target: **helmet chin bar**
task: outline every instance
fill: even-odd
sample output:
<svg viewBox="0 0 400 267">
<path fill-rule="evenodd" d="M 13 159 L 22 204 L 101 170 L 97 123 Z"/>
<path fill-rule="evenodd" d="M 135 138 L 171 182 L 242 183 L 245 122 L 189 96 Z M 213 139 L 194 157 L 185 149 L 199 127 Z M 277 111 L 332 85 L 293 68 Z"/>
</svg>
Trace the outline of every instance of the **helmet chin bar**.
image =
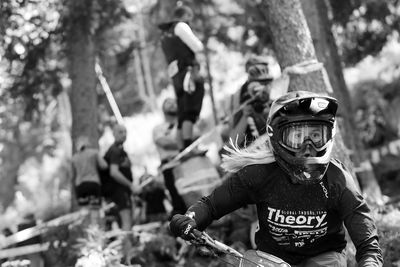
<svg viewBox="0 0 400 267">
<path fill-rule="evenodd" d="M 293 174 L 296 178 L 294 183 L 303 184 L 313 184 L 317 183 L 322 179 L 325 174 L 326 170 L 326 168 L 320 165 L 319 164 L 318 168 L 311 170 L 300 170 L 296 173 L 295 171 Z"/>
<path fill-rule="evenodd" d="M 282 159 L 276 161 L 289 176 L 291 180 L 294 184 L 315 184 L 321 181 L 324 176 L 328 166 L 329 162 L 322 164 L 303 165 L 299 164 L 292 163 L 290 164 Z M 293 168 L 296 164 L 297 167 L 294 171 Z"/>
<path fill-rule="evenodd" d="M 323 177 L 326 171 L 331 158 L 331 153 L 333 146 L 333 142 L 334 141 L 330 140 L 326 150 L 322 156 L 318 157 L 298 157 L 292 156 L 283 158 L 275 153 L 276 158 L 278 163 L 290 177 L 292 182 L 296 184 L 314 184 L 319 182 Z"/>
</svg>

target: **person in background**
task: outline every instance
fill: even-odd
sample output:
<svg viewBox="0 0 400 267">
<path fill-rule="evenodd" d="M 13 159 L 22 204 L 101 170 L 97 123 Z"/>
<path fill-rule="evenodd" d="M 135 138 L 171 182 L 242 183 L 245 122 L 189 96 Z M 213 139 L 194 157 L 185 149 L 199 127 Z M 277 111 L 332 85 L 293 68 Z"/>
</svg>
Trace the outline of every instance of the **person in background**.
<svg viewBox="0 0 400 267">
<path fill-rule="evenodd" d="M 267 137 L 265 146 L 255 146 L 253 151 L 231 148 L 231 154 L 225 156 L 224 167 L 233 174 L 222 185 L 190 207 L 185 215 L 175 215 L 170 222 L 170 229 L 172 233 L 185 239 L 191 239 L 193 229 L 204 230 L 215 220 L 247 204 L 256 204 L 259 223 L 259 229 L 254 239 L 258 250 L 277 256 L 293 266 L 304 267 L 347 266 L 345 228 L 346 228 L 356 248 L 356 259 L 359 267 L 379 267 L 383 265 L 382 251 L 379 243 L 377 229 L 369 207 L 356 185 L 353 177 L 343 164 L 331 157 L 335 133 L 337 102 L 335 98 L 305 91 L 294 91 L 280 97 L 272 103 L 267 122 Z"/>
<path fill-rule="evenodd" d="M 126 141 L 127 133 L 126 127 L 120 124 L 116 124 L 113 128 L 114 143 L 110 147 L 105 154 L 104 158 L 109 166 L 109 176 L 104 185 L 106 193 L 105 196 L 115 204 L 118 211 L 120 222 L 120 226 L 123 231 L 130 231 L 133 223 L 132 212 L 132 194 L 138 194 L 140 190 L 133 185 L 133 177 L 131 169 L 131 162 L 123 146 L 124 142 Z M 126 256 L 132 245 L 130 238 L 125 238 L 124 241 L 123 249 Z"/>
<path fill-rule="evenodd" d="M 169 193 L 171 199 L 172 209 L 171 216 L 178 214 L 184 214 L 187 208 L 186 204 L 180 194 L 179 194 L 175 185 L 175 178 L 173 172 L 173 167 L 165 167 L 167 163 L 179 153 L 179 145 L 177 139 L 177 106 L 175 98 L 167 98 L 163 101 L 162 110 L 164 118 L 164 122 L 156 126 L 153 130 L 153 140 L 155 144 L 161 160 L 161 164 L 160 168 L 162 172 L 165 186 Z"/>
<path fill-rule="evenodd" d="M 149 174 L 144 174 L 141 178 L 142 182 L 140 183 L 143 184 L 141 188 L 142 188 L 139 196 L 144 202 L 145 210 L 145 221 L 146 223 L 158 221 L 166 221 L 167 217 L 166 209 L 164 205 L 164 201 L 166 200 L 166 197 L 164 185 L 161 181 L 158 181 L 156 177 Z"/>
<path fill-rule="evenodd" d="M 234 97 L 236 100 L 231 100 L 237 102 L 233 111 L 234 113 L 230 122 L 231 128 L 229 136 L 241 148 L 249 146 L 253 141 L 266 132 L 266 122 L 270 100 L 269 96 L 270 92 L 270 88 L 268 86 L 273 80 L 269 59 L 268 57 L 252 56 L 246 61 L 246 71 L 248 75 L 247 81 L 244 83 Z M 238 110 L 239 106 L 243 106 L 243 109 Z"/>
<path fill-rule="evenodd" d="M 99 210 L 101 203 L 101 181 L 99 176 L 98 169 L 107 169 L 107 163 L 102 157 L 97 149 L 92 148 L 88 136 L 79 136 L 76 140 L 76 151 L 71 160 L 72 174 L 73 184 L 75 187 L 75 192 L 78 204 L 81 207 L 88 207 L 90 210 L 90 223 L 94 224 L 99 222 Z"/>
<path fill-rule="evenodd" d="M 172 80 L 177 100 L 178 114 L 178 133 L 182 142 L 180 150 L 184 149 L 194 141 L 193 128 L 194 123 L 198 120 L 201 111 L 204 94 L 204 80 L 200 73 L 200 65 L 198 61 L 199 54 L 204 50 L 203 44 L 195 35 L 192 31 L 189 25 L 193 18 L 193 12 L 188 6 L 179 6 L 174 10 L 172 21 L 158 25 L 162 32 L 161 39 L 162 48 L 168 65 L 168 75 Z"/>
</svg>

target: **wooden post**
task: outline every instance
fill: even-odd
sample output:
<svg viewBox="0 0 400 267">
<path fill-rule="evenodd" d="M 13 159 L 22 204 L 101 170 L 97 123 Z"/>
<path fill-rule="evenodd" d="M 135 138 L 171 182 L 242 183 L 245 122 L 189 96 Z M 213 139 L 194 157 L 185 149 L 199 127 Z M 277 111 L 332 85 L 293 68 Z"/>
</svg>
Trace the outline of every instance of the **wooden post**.
<svg viewBox="0 0 400 267">
<path fill-rule="evenodd" d="M 124 122 L 118 106 L 114 98 L 110 88 L 104 76 L 103 75 L 102 70 L 98 62 L 96 60 L 95 66 L 95 70 L 99 81 L 105 93 L 110 105 L 115 117 L 116 117 L 118 123 L 121 124 Z"/>
<path fill-rule="evenodd" d="M 209 31 L 206 25 L 205 21 L 208 20 L 208 14 L 205 14 L 203 5 L 201 5 L 202 24 L 204 29 L 204 35 L 205 35 L 203 40 L 204 44 L 204 51 L 206 70 L 207 74 L 207 78 L 209 86 L 209 93 L 211 100 L 213 117 L 215 125 L 218 125 L 218 121 L 216 105 L 214 96 L 213 83 L 210 66 L 210 61 L 208 45 L 209 37 Z"/>
<path fill-rule="evenodd" d="M 134 54 L 134 60 L 136 77 L 138 86 L 138 90 L 139 96 L 147 102 L 149 101 L 147 96 L 146 93 L 145 83 L 143 74 L 142 67 L 141 58 L 139 50 L 135 48 L 133 52 Z"/>
<path fill-rule="evenodd" d="M 138 34 L 140 42 L 140 52 L 142 59 L 144 74 L 145 81 L 148 94 L 149 102 L 152 110 L 155 110 L 157 106 L 156 104 L 153 84 L 153 80 L 151 74 L 151 70 L 148 58 L 147 47 L 144 29 L 143 22 L 142 10 L 141 8 L 137 14 L 138 16 L 139 25 Z"/>
</svg>

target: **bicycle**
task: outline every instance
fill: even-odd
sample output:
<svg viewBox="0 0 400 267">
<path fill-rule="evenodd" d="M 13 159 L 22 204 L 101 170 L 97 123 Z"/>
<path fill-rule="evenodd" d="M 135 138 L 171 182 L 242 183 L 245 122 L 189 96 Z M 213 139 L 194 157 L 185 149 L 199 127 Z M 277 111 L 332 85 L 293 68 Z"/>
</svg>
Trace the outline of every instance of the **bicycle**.
<svg viewBox="0 0 400 267">
<path fill-rule="evenodd" d="M 201 232 L 195 229 L 194 229 L 192 233 L 193 238 L 190 242 L 195 245 L 200 246 L 204 246 L 209 249 L 215 250 L 224 254 L 230 255 L 238 259 L 239 261 L 238 265 L 232 264 L 233 266 L 242 267 L 290 267 L 290 265 L 281 259 L 273 255 L 257 250 L 252 249 L 248 250 L 244 253 L 242 253 L 223 243 L 215 239 L 214 239 L 205 232 Z"/>
</svg>

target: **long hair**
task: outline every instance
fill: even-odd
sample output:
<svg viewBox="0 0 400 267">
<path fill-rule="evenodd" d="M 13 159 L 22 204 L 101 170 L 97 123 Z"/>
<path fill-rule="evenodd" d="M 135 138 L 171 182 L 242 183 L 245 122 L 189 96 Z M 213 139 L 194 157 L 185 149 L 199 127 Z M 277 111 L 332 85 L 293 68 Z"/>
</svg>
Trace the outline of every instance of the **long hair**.
<svg viewBox="0 0 400 267">
<path fill-rule="evenodd" d="M 276 161 L 271 148 L 270 145 L 269 137 L 267 133 L 263 134 L 247 147 L 243 148 L 239 148 L 236 139 L 235 144 L 231 138 L 229 145 L 225 145 L 224 148 L 229 154 L 223 154 L 222 157 L 223 161 L 221 167 L 227 172 L 236 172 L 246 166 L 256 164 L 265 164 L 270 163 Z"/>
</svg>

